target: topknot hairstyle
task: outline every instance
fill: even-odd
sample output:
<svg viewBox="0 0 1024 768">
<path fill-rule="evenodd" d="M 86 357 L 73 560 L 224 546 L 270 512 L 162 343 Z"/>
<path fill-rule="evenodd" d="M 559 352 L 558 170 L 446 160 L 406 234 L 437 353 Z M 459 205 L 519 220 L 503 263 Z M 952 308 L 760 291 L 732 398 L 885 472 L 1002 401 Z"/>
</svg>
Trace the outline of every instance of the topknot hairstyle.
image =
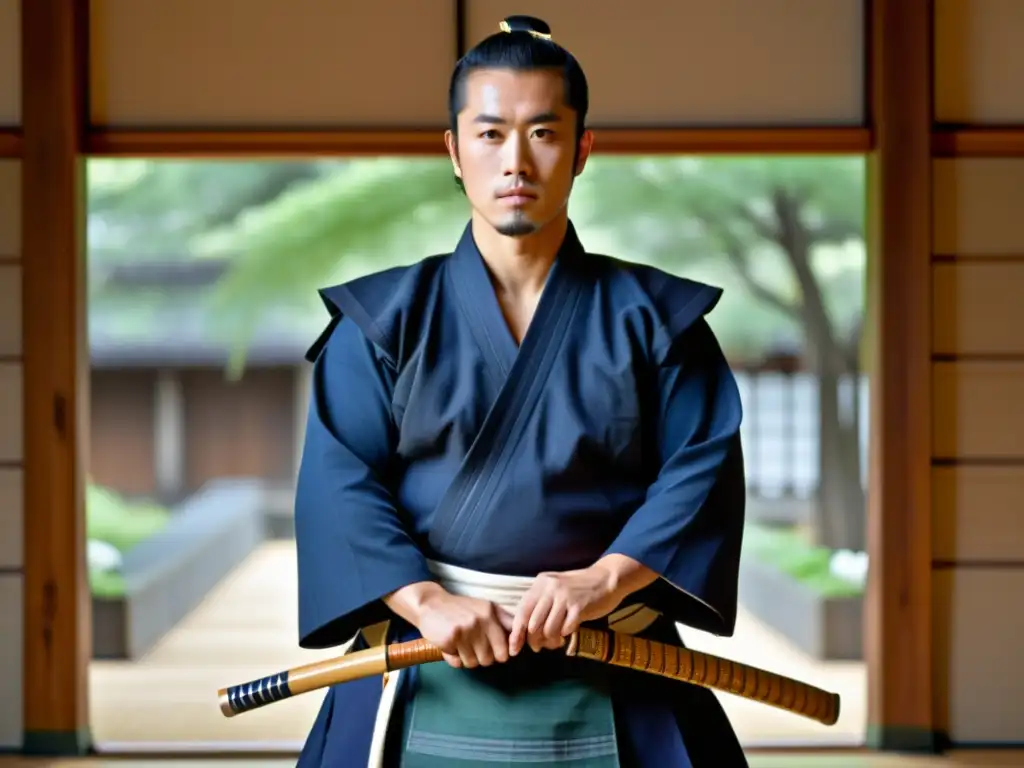
<svg viewBox="0 0 1024 768">
<path fill-rule="evenodd" d="M 518 15 L 508 17 L 498 24 L 500 31 L 482 40 L 459 60 L 452 74 L 449 90 L 449 119 L 452 132 L 457 135 L 457 116 L 464 106 L 464 83 L 469 74 L 475 70 L 499 68 L 526 71 L 545 69 L 561 70 L 564 79 L 566 104 L 577 114 L 576 137 L 577 143 L 584 132 L 589 103 L 588 83 L 581 66 L 574 56 L 553 40 L 550 27 L 546 22 L 534 17 Z"/>
</svg>

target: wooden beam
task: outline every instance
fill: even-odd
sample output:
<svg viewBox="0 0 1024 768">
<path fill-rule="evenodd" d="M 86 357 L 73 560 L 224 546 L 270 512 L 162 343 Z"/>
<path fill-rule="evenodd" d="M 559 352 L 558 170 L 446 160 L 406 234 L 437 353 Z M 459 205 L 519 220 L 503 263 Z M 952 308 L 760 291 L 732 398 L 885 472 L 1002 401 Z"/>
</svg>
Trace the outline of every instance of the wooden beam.
<svg viewBox="0 0 1024 768">
<path fill-rule="evenodd" d="M 933 133 L 932 144 L 934 157 L 1024 157 L 1024 126 L 994 128 L 966 128 L 938 127 Z"/>
<path fill-rule="evenodd" d="M 686 129 L 595 129 L 595 151 L 618 154 L 753 154 L 761 155 L 784 154 L 864 154 L 872 148 L 872 137 L 870 129 L 857 127 L 835 128 L 786 128 L 742 129 L 726 128 Z"/>
<path fill-rule="evenodd" d="M 932 691 L 931 502 L 930 458 L 931 132 L 932 33 L 931 0 L 872 0 L 868 27 L 871 31 L 870 84 L 875 147 L 869 161 L 869 313 L 866 326 L 874 338 L 868 346 L 874 356 L 871 405 L 868 544 L 870 567 L 865 607 L 865 657 L 868 668 L 868 742 L 872 747 L 889 750 L 935 751 Z"/>
<path fill-rule="evenodd" d="M 84 474 L 88 453 L 88 364 L 85 331 L 84 231 L 80 215 L 85 199 L 83 164 L 79 156 L 84 124 L 84 95 L 86 8 L 84 0 L 34 0 L 21 4 L 23 150 L 22 187 L 24 405 L 24 617 L 24 748 L 28 753 L 77 754 L 89 749 L 87 680 L 90 653 L 89 596 L 85 555 Z"/>
<path fill-rule="evenodd" d="M 22 134 L 20 129 L 8 128 L 2 128 L 0 131 L 0 158 L 17 158 L 21 156 L 23 139 Z"/>
<path fill-rule="evenodd" d="M 443 137 L 443 129 L 398 131 L 390 130 L 344 131 L 168 130 L 133 130 L 93 128 L 88 131 L 86 150 L 92 156 L 194 157 L 198 158 L 249 157 L 330 156 L 417 155 L 443 155 L 447 153 Z"/>
<path fill-rule="evenodd" d="M 139 130 L 92 128 L 87 134 L 86 153 L 98 156 L 176 156 L 180 157 L 444 155 L 443 128 L 404 130 L 281 131 L 233 130 Z M 752 129 L 723 128 L 689 129 L 604 128 L 595 130 L 598 152 L 620 154 L 867 154 L 875 147 L 871 128 L 848 128 Z M 1024 127 L 984 128 L 938 127 L 932 133 L 933 155 L 939 157 L 1024 157 Z M 0 129 L 0 157 L 17 157 L 21 154 L 22 135 L 17 129 Z"/>
<path fill-rule="evenodd" d="M 94 127 L 87 134 L 87 153 L 98 156 L 174 156 L 178 157 L 279 156 L 446 155 L 442 128 L 430 130 L 286 131 L 219 130 L 215 131 L 163 130 L 132 130 Z M 671 129 L 607 128 L 595 129 L 595 152 L 615 154 L 847 154 L 868 152 L 872 145 L 871 131 L 865 128 L 845 128 Z"/>
</svg>

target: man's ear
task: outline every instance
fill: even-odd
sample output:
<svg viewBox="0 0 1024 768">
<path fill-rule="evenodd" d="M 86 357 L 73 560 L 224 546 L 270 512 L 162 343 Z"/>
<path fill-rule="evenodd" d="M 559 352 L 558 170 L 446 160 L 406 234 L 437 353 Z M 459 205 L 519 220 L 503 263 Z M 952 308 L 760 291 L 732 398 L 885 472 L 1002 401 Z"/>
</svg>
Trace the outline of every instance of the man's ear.
<svg viewBox="0 0 1024 768">
<path fill-rule="evenodd" d="M 458 156 L 457 135 L 450 129 L 445 131 L 445 143 L 450 156 L 451 161 L 453 165 L 453 171 L 456 177 L 461 179 L 461 170 Z"/>
<path fill-rule="evenodd" d="M 586 163 L 593 149 L 594 137 L 593 132 L 588 129 L 583 132 L 578 145 L 577 162 L 576 161 L 575 175 L 580 175 L 584 169 Z"/>
</svg>

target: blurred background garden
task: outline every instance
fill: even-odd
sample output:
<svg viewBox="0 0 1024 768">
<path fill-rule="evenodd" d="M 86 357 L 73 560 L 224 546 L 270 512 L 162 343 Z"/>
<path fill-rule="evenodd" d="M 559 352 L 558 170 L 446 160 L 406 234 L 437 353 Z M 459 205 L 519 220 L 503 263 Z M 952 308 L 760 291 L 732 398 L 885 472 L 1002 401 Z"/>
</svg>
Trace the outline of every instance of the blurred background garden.
<svg viewBox="0 0 1024 768">
<path fill-rule="evenodd" d="M 465 225 L 468 204 L 454 182 L 447 157 L 286 161 L 90 159 L 88 240 L 91 430 L 87 508 L 90 579 L 94 608 L 94 709 L 121 705 L 154 675 L 191 683 L 200 708 L 213 687 L 267 674 L 305 657 L 296 648 L 291 496 L 300 456 L 310 374 L 302 355 L 326 322 L 316 288 L 451 250 Z M 868 387 L 862 347 L 866 280 L 864 159 L 853 157 L 615 157 L 594 157 L 576 184 L 569 210 L 585 247 L 721 286 L 726 293 L 710 319 L 741 384 L 748 483 L 748 509 L 740 595 L 744 613 L 733 641 L 688 634 L 690 644 L 804 678 L 824 687 L 859 686 L 839 731 L 853 742 L 863 738 L 861 600 L 867 568 L 865 542 Z M 286 702 L 242 718 L 257 728 L 215 721 L 165 733 L 165 740 L 302 740 L 317 701 Z M 723 700 L 748 744 L 786 733 L 791 742 L 839 738 L 811 722 L 785 720 Z M 260 642 L 231 630 L 227 615 L 255 617 L 277 634 Z M 97 740 L 130 741 L 114 718 L 99 718 Z M 200 626 L 204 610 L 225 622 L 219 639 Z M 187 630 L 207 639 L 175 647 Z M 227 612 L 223 600 L 257 600 Z M 281 726 L 281 712 L 294 712 L 294 725 Z"/>
</svg>

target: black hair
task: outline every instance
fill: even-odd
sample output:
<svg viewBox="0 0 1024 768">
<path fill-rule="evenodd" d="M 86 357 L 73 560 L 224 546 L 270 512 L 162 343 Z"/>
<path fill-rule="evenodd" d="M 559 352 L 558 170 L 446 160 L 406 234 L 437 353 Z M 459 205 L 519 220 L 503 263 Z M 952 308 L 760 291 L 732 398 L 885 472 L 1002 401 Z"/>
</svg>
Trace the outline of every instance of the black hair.
<svg viewBox="0 0 1024 768">
<path fill-rule="evenodd" d="M 484 39 L 466 53 L 457 63 L 451 78 L 449 90 L 449 118 L 451 131 L 457 136 L 457 116 L 464 106 L 465 95 L 464 82 L 473 70 L 499 68 L 525 71 L 548 69 L 561 70 L 564 79 L 566 104 L 576 113 L 576 149 L 584 132 L 589 103 L 588 83 L 582 68 L 574 56 L 552 40 L 550 26 L 540 19 L 528 16 L 510 16 L 500 24 L 501 31 Z"/>
</svg>

